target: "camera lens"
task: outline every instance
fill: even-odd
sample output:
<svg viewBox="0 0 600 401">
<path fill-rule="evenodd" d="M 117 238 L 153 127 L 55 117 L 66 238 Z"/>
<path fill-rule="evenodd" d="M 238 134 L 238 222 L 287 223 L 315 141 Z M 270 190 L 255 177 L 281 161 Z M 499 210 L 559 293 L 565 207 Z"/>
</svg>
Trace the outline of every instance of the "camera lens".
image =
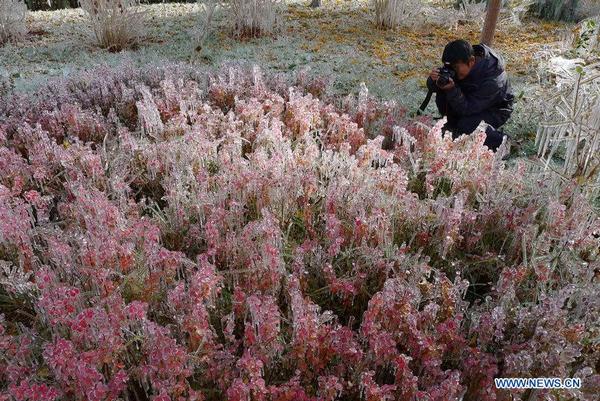
<svg viewBox="0 0 600 401">
<path fill-rule="evenodd" d="M 437 81 L 438 86 L 446 86 L 449 82 L 449 77 L 445 74 L 441 75 L 440 75 Z"/>
<path fill-rule="evenodd" d="M 454 71 L 450 68 L 445 65 L 438 69 L 439 73 L 439 77 L 436 83 L 440 87 L 448 85 L 450 81 L 450 78 L 454 77 Z"/>
</svg>

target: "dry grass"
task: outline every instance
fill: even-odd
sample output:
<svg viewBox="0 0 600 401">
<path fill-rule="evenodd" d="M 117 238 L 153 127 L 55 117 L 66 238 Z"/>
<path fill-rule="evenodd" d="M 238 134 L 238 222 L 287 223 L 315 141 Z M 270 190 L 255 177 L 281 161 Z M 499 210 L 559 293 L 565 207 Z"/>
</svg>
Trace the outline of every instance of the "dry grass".
<svg viewBox="0 0 600 401">
<path fill-rule="evenodd" d="M 231 0 L 228 2 L 229 10 L 228 16 L 229 22 L 233 27 L 236 36 L 245 38 L 265 36 L 274 33 L 279 27 L 282 8 L 282 4 L 281 0 Z"/>
<path fill-rule="evenodd" d="M 80 0 L 81 7 L 85 10 L 89 19 L 97 43 L 101 48 L 105 48 L 111 51 L 119 51 L 137 44 L 141 34 L 142 27 L 139 7 L 139 0 Z"/>
</svg>

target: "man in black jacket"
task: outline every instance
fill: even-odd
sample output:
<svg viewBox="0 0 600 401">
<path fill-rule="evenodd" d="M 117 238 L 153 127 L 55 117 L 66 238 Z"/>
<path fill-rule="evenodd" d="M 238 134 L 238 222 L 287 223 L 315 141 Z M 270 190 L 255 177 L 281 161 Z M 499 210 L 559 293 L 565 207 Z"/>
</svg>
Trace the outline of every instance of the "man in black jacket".
<svg viewBox="0 0 600 401">
<path fill-rule="evenodd" d="M 454 139 L 463 134 L 471 134 L 483 120 L 487 124 L 485 145 L 495 151 L 502 142 L 505 134 L 497 130 L 509 119 L 513 109 L 513 103 L 514 97 L 508 79 L 503 58 L 487 46 L 483 44 L 473 46 L 464 40 L 457 40 L 450 43 L 445 47 L 442 58 L 444 65 L 454 70 L 456 79 L 450 79 L 449 84 L 438 86 L 439 71 L 437 68 L 432 71 L 427 81 L 428 88 L 436 93 L 436 104 L 440 113 L 447 118 L 447 122 L 444 126 L 444 130 L 451 131 Z"/>
</svg>

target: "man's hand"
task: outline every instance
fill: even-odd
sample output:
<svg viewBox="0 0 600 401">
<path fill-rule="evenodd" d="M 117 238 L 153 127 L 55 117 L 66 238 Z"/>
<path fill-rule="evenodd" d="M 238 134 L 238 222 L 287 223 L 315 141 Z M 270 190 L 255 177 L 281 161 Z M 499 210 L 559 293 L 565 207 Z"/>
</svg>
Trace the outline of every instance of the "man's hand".
<svg viewBox="0 0 600 401">
<path fill-rule="evenodd" d="M 450 79 L 448 84 L 442 87 L 440 87 L 437 83 L 438 80 L 440 75 L 439 73 L 439 69 L 437 68 L 433 68 L 430 74 L 430 78 L 431 78 L 433 82 L 435 82 L 437 86 L 441 89 L 445 91 L 451 90 L 455 85 L 453 79 Z"/>
<path fill-rule="evenodd" d="M 438 68 L 433 68 L 430 74 L 430 77 L 435 84 L 437 85 L 437 81 L 439 77 L 439 70 Z"/>
</svg>

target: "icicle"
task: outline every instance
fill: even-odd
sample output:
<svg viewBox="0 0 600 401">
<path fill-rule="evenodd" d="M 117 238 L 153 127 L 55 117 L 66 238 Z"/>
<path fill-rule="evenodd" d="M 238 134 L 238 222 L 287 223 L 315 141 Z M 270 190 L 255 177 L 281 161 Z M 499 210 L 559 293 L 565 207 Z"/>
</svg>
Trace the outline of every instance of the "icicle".
<svg viewBox="0 0 600 401">
<path fill-rule="evenodd" d="M 159 135 L 165 129 L 161 119 L 160 113 L 149 90 L 146 86 L 138 86 L 137 88 L 141 93 L 143 97 L 142 101 L 135 102 L 138 110 L 138 121 L 142 134 L 150 136 L 156 139 L 160 138 Z"/>
<path fill-rule="evenodd" d="M 253 67 L 252 75 L 253 83 L 256 89 L 262 88 L 263 86 L 262 74 L 260 69 L 258 65 L 254 64 Z"/>
<path fill-rule="evenodd" d="M 361 81 L 360 85 L 360 89 L 358 97 L 358 107 L 360 112 L 366 113 L 368 98 L 369 91 L 365 83 Z"/>
</svg>

